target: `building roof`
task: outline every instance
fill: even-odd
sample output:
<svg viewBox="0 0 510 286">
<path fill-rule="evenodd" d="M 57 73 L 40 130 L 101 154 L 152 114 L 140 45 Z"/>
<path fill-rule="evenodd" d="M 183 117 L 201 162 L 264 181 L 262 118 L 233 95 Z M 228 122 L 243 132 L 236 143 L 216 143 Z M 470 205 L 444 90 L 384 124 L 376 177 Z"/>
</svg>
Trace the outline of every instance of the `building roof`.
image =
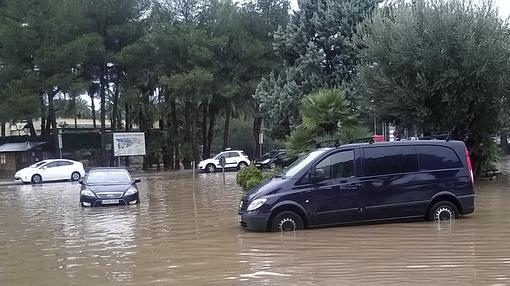
<svg viewBox="0 0 510 286">
<path fill-rule="evenodd" d="M 33 149 L 46 143 L 47 142 L 26 142 L 22 143 L 7 143 L 0 146 L 0 151 L 1 153 L 12 152 L 25 152 Z"/>
</svg>

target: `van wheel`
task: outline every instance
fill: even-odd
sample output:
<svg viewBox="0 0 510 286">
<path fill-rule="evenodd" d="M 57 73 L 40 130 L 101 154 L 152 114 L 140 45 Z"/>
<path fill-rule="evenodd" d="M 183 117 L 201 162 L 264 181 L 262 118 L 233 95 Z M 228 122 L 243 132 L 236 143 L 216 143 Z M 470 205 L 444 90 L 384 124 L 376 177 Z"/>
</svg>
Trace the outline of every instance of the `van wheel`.
<svg viewBox="0 0 510 286">
<path fill-rule="evenodd" d="M 42 182 L 42 178 L 41 175 L 36 174 L 32 176 L 31 181 L 34 184 L 38 184 Z"/>
<path fill-rule="evenodd" d="M 289 231 L 300 230 L 304 228 L 303 222 L 300 216 L 297 214 L 293 212 L 289 211 L 284 211 L 275 216 L 271 224 L 271 231 L 276 232 L 284 232 Z"/>
<path fill-rule="evenodd" d="M 429 220 L 434 221 L 450 220 L 455 219 L 459 217 L 459 212 L 457 208 L 454 204 L 449 201 L 440 201 L 433 205 L 431 209 L 430 208 L 429 217 L 428 215 Z"/>
<path fill-rule="evenodd" d="M 214 164 L 208 164 L 206 167 L 206 171 L 210 173 L 213 173 L 215 171 L 215 167 Z"/>
</svg>

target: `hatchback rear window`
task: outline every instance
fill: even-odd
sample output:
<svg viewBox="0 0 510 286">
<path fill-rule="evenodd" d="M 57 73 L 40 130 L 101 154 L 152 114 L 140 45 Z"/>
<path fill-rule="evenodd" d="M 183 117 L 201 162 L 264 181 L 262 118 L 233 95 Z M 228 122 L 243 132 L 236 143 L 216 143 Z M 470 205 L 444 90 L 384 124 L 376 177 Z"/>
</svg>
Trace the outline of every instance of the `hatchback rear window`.
<svg viewBox="0 0 510 286">
<path fill-rule="evenodd" d="M 447 147 L 441 146 L 418 146 L 417 148 L 420 167 L 421 170 L 433 170 L 444 169 L 461 168 L 462 164 L 459 159 L 455 152 L 451 149 Z"/>
<path fill-rule="evenodd" d="M 375 147 L 363 149 L 365 161 L 365 176 L 371 176 L 414 172 L 418 171 L 418 163 L 415 146 L 396 146 L 394 147 Z"/>
</svg>

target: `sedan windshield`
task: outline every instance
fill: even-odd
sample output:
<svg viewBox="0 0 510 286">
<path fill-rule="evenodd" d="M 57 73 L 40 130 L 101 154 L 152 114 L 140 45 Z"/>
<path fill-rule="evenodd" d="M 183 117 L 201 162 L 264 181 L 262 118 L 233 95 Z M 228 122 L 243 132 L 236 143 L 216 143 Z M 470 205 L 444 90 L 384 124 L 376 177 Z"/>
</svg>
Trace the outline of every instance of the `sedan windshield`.
<svg viewBox="0 0 510 286">
<path fill-rule="evenodd" d="M 36 168 L 41 166 L 46 163 L 48 162 L 46 161 L 40 161 L 42 162 L 38 162 L 30 166 L 30 168 Z"/>
<path fill-rule="evenodd" d="M 322 154 L 328 150 L 326 149 L 320 149 L 322 150 L 317 150 L 306 154 L 302 156 L 292 164 L 285 170 L 284 169 L 283 175 L 286 177 L 292 177 L 304 168 L 311 162 Z"/>
<path fill-rule="evenodd" d="M 131 184 L 132 182 L 130 175 L 127 171 L 105 171 L 97 172 L 99 171 L 89 172 L 86 183 L 92 185 L 97 184 L 101 185 L 108 184 Z"/>
</svg>

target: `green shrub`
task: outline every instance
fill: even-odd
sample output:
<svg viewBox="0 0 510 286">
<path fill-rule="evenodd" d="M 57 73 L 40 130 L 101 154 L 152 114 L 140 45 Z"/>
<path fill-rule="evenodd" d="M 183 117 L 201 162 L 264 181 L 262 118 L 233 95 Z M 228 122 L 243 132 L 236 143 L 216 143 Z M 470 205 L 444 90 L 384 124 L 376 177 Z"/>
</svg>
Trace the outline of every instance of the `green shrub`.
<svg viewBox="0 0 510 286">
<path fill-rule="evenodd" d="M 249 166 L 241 170 L 237 173 L 236 181 L 239 186 L 244 190 L 242 191 L 247 191 L 249 190 L 263 181 L 263 175 L 261 171 L 259 169 L 252 165 Z"/>
</svg>

